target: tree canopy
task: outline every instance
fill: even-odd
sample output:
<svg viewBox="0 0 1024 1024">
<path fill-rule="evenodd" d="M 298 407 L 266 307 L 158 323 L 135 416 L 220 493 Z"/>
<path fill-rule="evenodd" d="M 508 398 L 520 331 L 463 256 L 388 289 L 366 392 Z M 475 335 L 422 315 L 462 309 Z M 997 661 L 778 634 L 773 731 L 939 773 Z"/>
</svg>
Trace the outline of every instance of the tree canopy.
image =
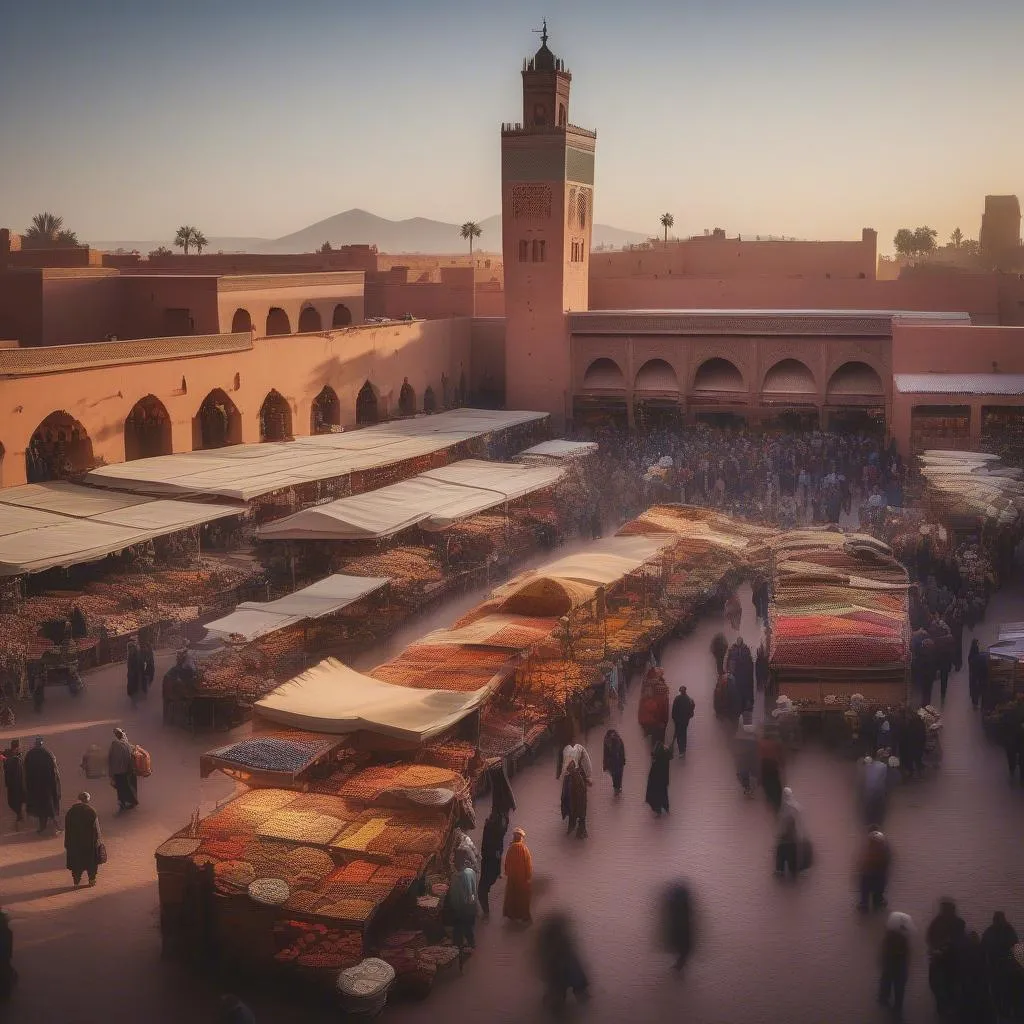
<svg viewBox="0 0 1024 1024">
<path fill-rule="evenodd" d="M 938 233 L 935 229 L 926 226 L 922 226 L 914 229 L 902 228 L 897 231 L 893 241 L 896 252 L 901 256 L 908 257 L 927 254 L 935 251 Z"/>
<path fill-rule="evenodd" d="M 195 248 L 196 252 L 201 254 L 203 248 L 207 247 L 208 242 L 205 236 L 198 228 L 188 225 L 183 225 L 177 229 L 173 245 L 182 249 L 186 256 L 191 248 Z"/>
<path fill-rule="evenodd" d="M 664 230 L 664 239 L 667 244 L 667 238 L 668 230 L 674 226 L 674 217 L 670 212 L 665 212 L 660 216 L 659 221 Z"/>
<path fill-rule="evenodd" d="M 63 218 L 48 212 L 44 212 L 34 216 L 30 227 L 23 233 L 22 238 L 23 245 L 27 248 L 41 249 L 50 248 L 71 248 L 81 246 L 75 233 L 63 227 Z"/>
<path fill-rule="evenodd" d="M 477 222 L 467 221 L 460 226 L 460 237 L 469 241 L 469 250 L 472 256 L 474 239 L 481 236 L 482 230 Z"/>
</svg>

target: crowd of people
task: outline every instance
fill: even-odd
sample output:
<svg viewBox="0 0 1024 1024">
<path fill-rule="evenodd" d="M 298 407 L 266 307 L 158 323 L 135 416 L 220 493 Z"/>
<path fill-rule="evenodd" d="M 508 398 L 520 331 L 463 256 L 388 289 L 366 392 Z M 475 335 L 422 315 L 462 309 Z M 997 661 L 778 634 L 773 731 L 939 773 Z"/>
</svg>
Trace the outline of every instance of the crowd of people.
<svg viewBox="0 0 1024 1024">
<path fill-rule="evenodd" d="M 754 521 L 790 527 L 812 522 L 836 522 L 861 506 L 902 506 L 907 470 L 894 445 L 876 433 L 849 434 L 819 431 L 749 432 L 700 424 L 638 434 L 607 427 L 578 431 L 579 438 L 600 442 L 598 479 L 612 484 L 595 490 L 591 497 L 604 521 L 622 522 L 655 502 L 668 501 L 708 506 Z"/>
</svg>

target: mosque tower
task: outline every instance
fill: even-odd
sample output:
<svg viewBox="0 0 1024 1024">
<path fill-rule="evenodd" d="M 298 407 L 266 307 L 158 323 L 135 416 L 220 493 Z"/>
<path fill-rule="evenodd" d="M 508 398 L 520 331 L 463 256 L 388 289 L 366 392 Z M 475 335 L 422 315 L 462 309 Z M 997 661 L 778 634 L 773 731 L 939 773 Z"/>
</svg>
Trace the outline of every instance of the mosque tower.
<svg viewBox="0 0 1024 1024">
<path fill-rule="evenodd" d="M 502 125 L 502 208 L 506 325 L 505 356 L 507 408 L 548 411 L 559 429 L 570 416 L 571 375 L 570 338 L 566 312 L 587 310 L 596 133 L 569 124 L 571 74 L 549 48 L 546 21 L 541 32 L 541 48 L 523 65 L 523 122 Z"/>
</svg>

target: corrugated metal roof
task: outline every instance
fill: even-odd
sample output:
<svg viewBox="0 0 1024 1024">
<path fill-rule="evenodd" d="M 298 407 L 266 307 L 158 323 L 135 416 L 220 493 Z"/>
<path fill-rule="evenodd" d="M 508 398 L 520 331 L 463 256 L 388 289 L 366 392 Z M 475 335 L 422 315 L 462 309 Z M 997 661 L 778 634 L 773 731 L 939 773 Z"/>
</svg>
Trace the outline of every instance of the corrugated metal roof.
<svg viewBox="0 0 1024 1024">
<path fill-rule="evenodd" d="M 894 380 L 897 391 L 901 393 L 968 395 L 1006 395 L 1019 396 L 1024 395 L 1024 374 L 996 373 L 962 374 L 923 373 L 919 374 L 895 374 Z"/>
</svg>

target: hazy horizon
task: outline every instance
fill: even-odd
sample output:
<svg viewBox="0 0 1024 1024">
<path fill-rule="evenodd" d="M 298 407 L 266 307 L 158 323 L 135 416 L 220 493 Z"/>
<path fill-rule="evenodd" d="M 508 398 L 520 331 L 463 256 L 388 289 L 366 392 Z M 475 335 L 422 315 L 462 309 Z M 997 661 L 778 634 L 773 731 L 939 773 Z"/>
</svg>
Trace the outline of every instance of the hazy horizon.
<svg viewBox="0 0 1024 1024">
<path fill-rule="evenodd" d="M 985 194 L 1024 192 L 1024 134 L 1019 129 L 1023 79 L 1024 4 L 1016 0 L 887 0 L 864 0 L 855 8 L 828 9 L 809 0 L 707 0 L 684 7 L 641 0 L 621 10 L 570 0 L 512 5 L 440 0 L 431 5 L 386 0 L 364 7 L 328 0 L 225 0 L 154 5 L 96 0 L 78 6 L 37 0 L 5 10 L 5 60 L 0 66 L 0 132 L 7 143 L 0 169 L 0 224 L 21 232 L 41 209 L 57 213 L 85 240 L 167 239 L 181 222 L 196 224 L 209 236 L 281 237 L 351 207 L 391 219 L 482 220 L 500 212 L 499 125 L 521 119 L 520 66 L 539 43 L 531 32 L 548 16 L 551 47 L 574 74 L 570 120 L 598 131 L 595 220 L 618 228 L 657 235 L 662 211 L 674 213 L 676 235 L 700 234 L 705 228 L 806 238 L 859 238 L 862 227 L 875 227 L 885 252 L 897 227 L 930 224 L 944 241 L 955 226 L 976 238 Z"/>
</svg>

